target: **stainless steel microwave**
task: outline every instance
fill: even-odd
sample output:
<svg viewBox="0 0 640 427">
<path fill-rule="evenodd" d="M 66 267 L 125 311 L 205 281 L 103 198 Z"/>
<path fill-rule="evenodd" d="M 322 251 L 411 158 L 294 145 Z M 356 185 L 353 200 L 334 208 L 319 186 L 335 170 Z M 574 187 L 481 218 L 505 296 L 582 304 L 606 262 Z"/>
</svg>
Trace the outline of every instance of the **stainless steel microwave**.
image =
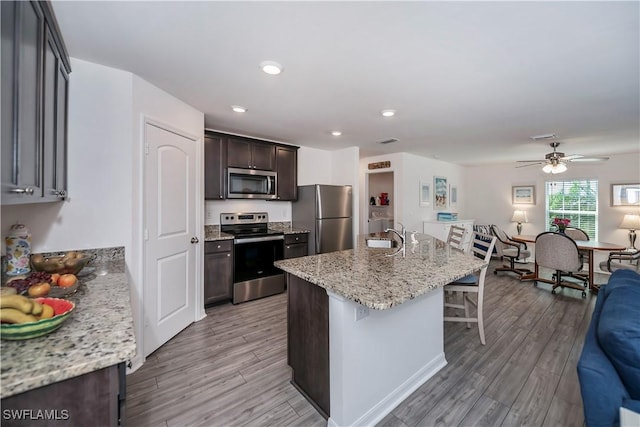
<svg viewBox="0 0 640 427">
<path fill-rule="evenodd" d="M 227 198 L 260 199 L 277 199 L 276 189 L 277 177 L 276 172 L 249 169 L 235 168 L 227 168 L 227 184 Z"/>
</svg>

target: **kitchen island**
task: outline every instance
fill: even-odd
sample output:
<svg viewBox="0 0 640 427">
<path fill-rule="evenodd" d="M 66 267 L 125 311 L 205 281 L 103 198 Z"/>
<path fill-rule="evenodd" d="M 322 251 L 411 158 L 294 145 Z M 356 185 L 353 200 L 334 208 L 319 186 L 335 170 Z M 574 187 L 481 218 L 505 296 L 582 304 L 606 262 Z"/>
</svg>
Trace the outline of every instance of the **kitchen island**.
<svg viewBox="0 0 640 427">
<path fill-rule="evenodd" d="M 330 426 L 374 425 L 410 394 L 446 365 L 443 340 L 443 286 L 483 267 L 486 262 L 452 249 L 446 243 L 427 235 L 418 234 L 415 244 L 408 242 L 404 256 L 395 249 L 368 248 L 362 235 L 355 249 L 275 262 L 276 266 L 287 272 L 288 294 L 288 362 L 292 369 L 292 383 L 327 419 Z"/>
<path fill-rule="evenodd" d="M 0 370 L 0 393 L 3 411 L 2 425 L 32 425 L 36 416 L 50 417 L 44 425 L 95 425 L 96 419 L 105 425 L 115 425 L 124 410 L 125 378 L 125 363 L 136 354 L 136 343 L 130 301 L 129 287 L 124 265 L 124 248 L 97 249 L 98 259 L 84 268 L 91 273 L 87 275 L 78 274 L 81 284 L 76 293 L 65 298 L 75 303 L 75 310 L 59 329 L 45 336 L 23 341 L 2 341 L 1 351 L 2 363 Z M 21 414 L 25 419 L 19 420 L 12 416 L 6 419 L 5 414 Z M 32 412 L 4 412 L 8 410 Z"/>
</svg>

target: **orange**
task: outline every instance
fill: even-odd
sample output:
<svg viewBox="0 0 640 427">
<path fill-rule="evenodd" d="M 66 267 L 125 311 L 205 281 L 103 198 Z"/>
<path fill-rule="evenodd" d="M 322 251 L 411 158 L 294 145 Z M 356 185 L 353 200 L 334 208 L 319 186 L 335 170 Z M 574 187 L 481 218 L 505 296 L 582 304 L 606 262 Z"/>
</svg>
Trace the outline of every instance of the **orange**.
<svg viewBox="0 0 640 427">
<path fill-rule="evenodd" d="M 43 282 L 33 285 L 28 288 L 28 295 L 33 298 L 46 296 L 49 292 L 51 288 L 50 284 L 45 282 Z"/>
<path fill-rule="evenodd" d="M 57 285 L 59 279 L 61 275 L 57 273 L 52 273 L 51 276 L 50 280 L 52 284 Z"/>
<path fill-rule="evenodd" d="M 77 277 L 73 274 L 62 274 L 58 279 L 57 285 L 61 287 L 68 287 L 73 286 L 77 281 Z"/>
</svg>

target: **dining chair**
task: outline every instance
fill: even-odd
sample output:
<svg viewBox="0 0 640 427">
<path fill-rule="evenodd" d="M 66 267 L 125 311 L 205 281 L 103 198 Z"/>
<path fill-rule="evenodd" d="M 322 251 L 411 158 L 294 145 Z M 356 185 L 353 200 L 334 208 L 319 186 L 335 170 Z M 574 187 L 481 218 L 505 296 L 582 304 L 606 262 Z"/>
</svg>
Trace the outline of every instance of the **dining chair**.
<svg viewBox="0 0 640 427">
<path fill-rule="evenodd" d="M 468 252 L 468 248 L 466 248 L 464 243 L 467 231 L 464 227 L 462 227 L 455 225 L 450 225 L 449 231 L 447 239 L 447 243 L 456 249 L 464 252 Z"/>
<path fill-rule="evenodd" d="M 565 287 L 580 290 L 582 291 L 582 297 L 586 298 L 586 289 L 588 284 L 588 280 L 584 282 L 584 285 L 564 280 L 563 279 L 562 272 L 577 273 L 582 267 L 582 262 L 576 242 L 572 238 L 565 234 L 554 232 L 543 232 L 536 237 L 536 243 L 535 260 L 538 266 L 556 270 L 552 280 L 548 280 L 540 277 L 534 279 L 536 286 L 538 282 L 550 283 L 553 285 L 552 290 L 552 294 L 556 294 L 557 287 Z"/>
<path fill-rule="evenodd" d="M 640 249 L 635 251 L 630 251 L 610 252 L 607 261 L 602 261 L 599 268 L 603 271 L 614 273 L 613 272 L 620 269 L 628 269 L 640 273 Z"/>
<path fill-rule="evenodd" d="M 531 252 L 527 248 L 526 243 L 523 243 L 512 240 L 504 231 L 495 225 L 491 225 L 491 232 L 497 239 L 495 246 L 497 255 L 502 259 L 507 259 L 509 263 L 508 265 L 504 264 L 500 267 L 494 268 L 494 274 L 496 274 L 500 271 L 506 271 L 515 273 L 521 276 L 532 273 L 533 272 L 526 268 L 517 268 L 515 265 L 516 260 L 520 261 L 524 261 L 527 257 L 531 256 Z"/>
<path fill-rule="evenodd" d="M 464 310 L 464 317 L 452 316 L 445 316 L 443 321 L 450 322 L 467 322 L 467 328 L 471 328 L 470 322 L 477 323 L 480 339 L 482 345 L 486 344 L 485 339 L 483 317 L 483 306 L 484 288 L 486 273 L 493 249 L 496 243 L 496 237 L 484 234 L 475 231 L 473 241 L 471 248 L 473 255 L 484 260 L 488 264 L 477 273 L 469 275 L 455 281 L 444 286 L 445 291 L 462 295 L 462 303 L 450 302 L 445 301 L 444 306 L 456 310 Z M 476 307 L 476 317 L 470 316 L 469 304 Z M 476 292 L 477 297 L 475 302 L 469 295 Z"/>
<path fill-rule="evenodd" d="M 588 263 L 589 258 L 589 254 L 587 250 L 579 250 L 580 257 L 582 262 L 582 267 L 579 272 L 573 273 L 567 272 L 563 272 L 561 275 L 575 278 L 584 282 L 588 282 L 588 270 L 585 270 L 584 265 Z M 564 233 L 575 241 L 589 241 L 590 239 L 587 233 L 583 230 L 579 228 L 571 227 L 567 227 Z"/>
</svg>

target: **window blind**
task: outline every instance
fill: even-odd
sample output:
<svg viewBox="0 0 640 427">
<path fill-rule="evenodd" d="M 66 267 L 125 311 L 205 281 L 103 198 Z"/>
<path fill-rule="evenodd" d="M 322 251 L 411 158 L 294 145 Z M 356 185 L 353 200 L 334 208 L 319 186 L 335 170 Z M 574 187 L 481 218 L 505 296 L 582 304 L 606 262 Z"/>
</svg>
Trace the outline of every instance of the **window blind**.
<svg viewBox="0 0 640 427">
<path fill-rule="evenodd" d="M 597 240 L 598 234 L 598 181 L 593 179 L 580 180 L 554 181 L 546 182 L 546 212 L 547 228 L 550 228 L 555 217 L 568 218 L 571 220 L 570 227 L 580 228 L 586 232 L 591 240 Z"/>
</svg>

